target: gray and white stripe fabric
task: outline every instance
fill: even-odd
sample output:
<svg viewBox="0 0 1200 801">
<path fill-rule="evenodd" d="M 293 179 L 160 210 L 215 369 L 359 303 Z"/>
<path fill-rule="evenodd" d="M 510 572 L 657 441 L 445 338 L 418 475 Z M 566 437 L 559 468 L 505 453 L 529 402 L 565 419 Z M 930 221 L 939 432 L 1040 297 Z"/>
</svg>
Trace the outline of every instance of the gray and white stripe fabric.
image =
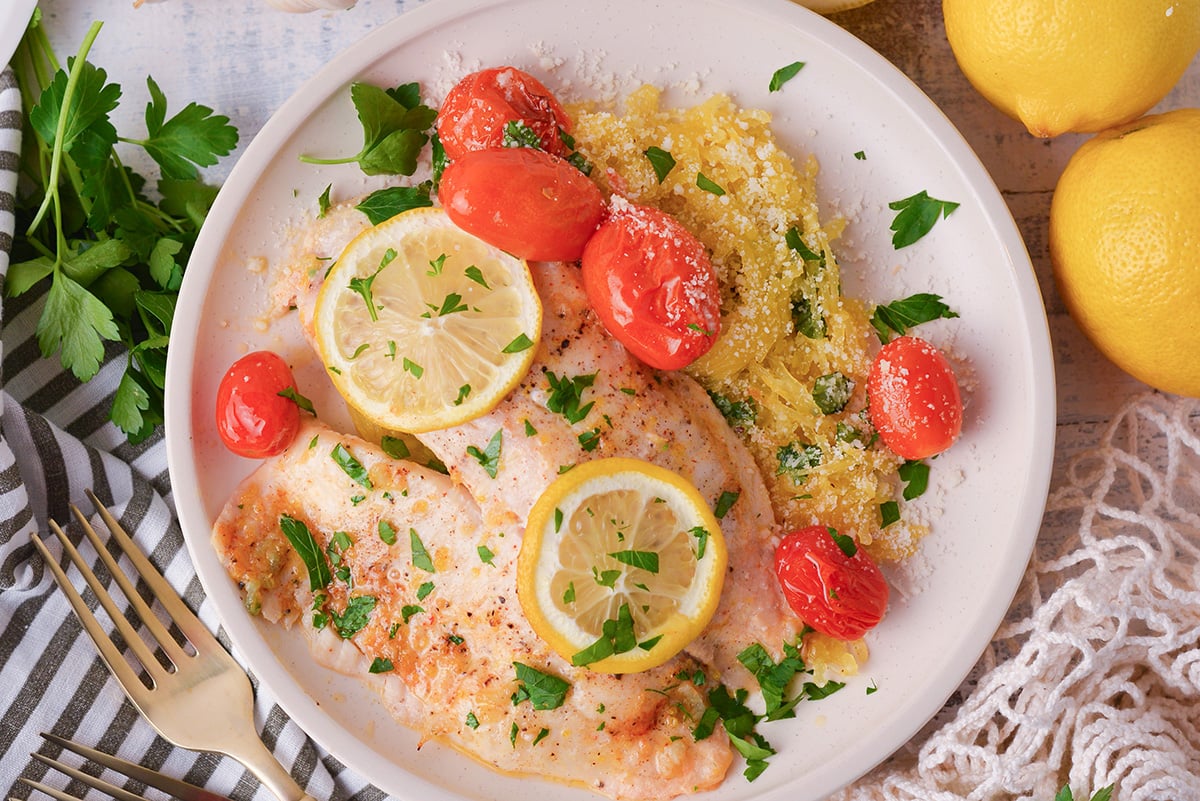
<svg viewBox="0 0 1200 801">
<path fill-rule="evenodd" d="M 4 797 L 27 799 L 33 791 L 16 779 L 25 776 L 81 795 L 85 789 L 28 757 L 32 750 L 54 755 L 58 750 L 42 741 L 39 732 L 52 732 L 203 786 L 236 800 L 273 798 L 250 774 L 230 759 L 175 748 L 156 736 L 110 676 L 30 542 L 31 533 L 47 532 L 47 520 L 58 520 L 102 578 L 108 578 L 77 526 L 67 526 L 70 502 L 77 503 L 101 534 L 105 532 L 83 491 L 90 488 L 106 504 L 191 607 L 227 643 L 190 563 L 173 509 L 165 446 L 161 433 L 134 447 L 108 420 L 108 410 L 127 357 L 119 346 L 110 347 L 100 374 L 81 385 L 54 359 L 42 359 L 34 333 L 45 295 L 34 290 L 0 305 L 3 357 L 0 379 L 0 664 L 0 790 Z M 312 743 L 257 684 L 256 721 L 266 743 L 311 795 L 319 799 L 379 799 L 385 796 Z M 16 183 L 22 119 L 20 97 L 11 70 L 0 71 L 0 287 L 7 269 L 16 225 Z M 67 572 L 77 587 L 86 586 L 73 568 Z M 94 594 L 85 590 L 84 597 L 97 609 Z M 68 754 L 63 761 L 78 765 Z"/>
</svg>

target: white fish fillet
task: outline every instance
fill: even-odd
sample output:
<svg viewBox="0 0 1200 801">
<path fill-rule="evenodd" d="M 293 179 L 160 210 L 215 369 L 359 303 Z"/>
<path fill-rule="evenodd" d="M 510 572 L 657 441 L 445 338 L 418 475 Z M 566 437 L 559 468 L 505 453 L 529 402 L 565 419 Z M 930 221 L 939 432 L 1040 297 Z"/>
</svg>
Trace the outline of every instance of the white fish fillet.
<svg viewBox="0 0 1200 801">
<path fill-rule="evenodd" d="M 284 455 L 265 461 L 231 498 L 214 527 L 213 543 L 225 567 L 266 619 L 303 631 L 315 656 L 326 665 L 377 685 L 392 716 L 427 738 L 444 742 L 503 772 L 537 776 L 583 786 L 615 798 L 662 799 L 717 786 L 733 760 L 731 747 L 721 728 L 699 742 L 691 733 L 705 706 L 702 690 L 675 677 L 680 670 L 695 671 L 698 665 L 683 655 L 654 670 L 620 677 L 577 668 L 558 657 L 535 635 L 519 609 L 514 578 L 519 540 L 483 525 L 476 501 L 450 478 L 408 461 L 393 460 L 371 444 L 310 421 Z M 354 543 L 343 552 L 351 583 L 335 577 L 327 591 L 332 609 L 345 610 L 350 596 L 370 596 L 377 600 L 364 629 L 344 640 L 329 625 L 317 632 L 311 624 L 313 596 L 306 567 L 278 523 L 283 514 L 303 522 L 323 549 L 337 531 L 349 533 Z M 513 704 L 518 685 L 514 661 L 570 682 L 561 707 L 537 710 L 529 700 Z M 370 478 L 370 490 L 353 480 L 330 456 L 339 442 L 362 464 Z M 415 531 L 433 566 L 433 573 L 415 564 L 409 530 Z M 367 669 L 375 658 L 388 658 L 392 669 L 373 675 Z M 390 546 L 379 534 L 381 520 L 398 535 Z M 486 546 L 494 556 L 485 564 L 477 547 Z"/>
</svg>

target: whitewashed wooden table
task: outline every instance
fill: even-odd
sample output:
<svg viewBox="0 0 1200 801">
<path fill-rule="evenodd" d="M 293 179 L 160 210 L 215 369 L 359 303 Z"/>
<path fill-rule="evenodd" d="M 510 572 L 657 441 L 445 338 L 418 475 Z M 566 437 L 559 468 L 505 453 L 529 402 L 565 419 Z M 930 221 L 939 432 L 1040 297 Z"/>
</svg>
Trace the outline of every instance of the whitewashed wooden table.
<svg viewBox="0 0 1200 801">
<path fill-rule="evenodd" d="M 361 0 L 353 10 L 296 16 L 274 11 L 262 0 L 159 0 L 134 8 L 130 0 L 42 0 L 47 28 L 61 58 L 70 54 L 93 18 L 106 22 L 89 58 L 125 87 L 126 98 L 121 111 L 135 128 L 144 103 L 146 74 L 152 74 L 175 110 L 193 100 L 230 116 L 242 135 L 239 153 L 275 110 L 329 59 L 420 0 Z M 1054 285 L 1047 244 L 1048 214 L 1054 185 L 1066 162 L 1085 137 L 1067 136 L 1047 141 L 1034 138 L 1019 124 L 992 108 L 970 85 L 959 70 L 945 38 L 940 0 L 878 0 L 861 8 L 830 17 L 883 54 L 924 90 L 965 136 L 997 183 L 1024 237 L 1044 297 L 1053 342 L 1056 373 L 1058 432 L 1055 475 L 1060 475 L 1071 455 L 1092 447 L 1125 402 L 1148 388 L 1118 370 L 1089 344 L 1066 313 Z M 1173 91 L 1155 110 L 1200 105 L 1200 63 L 1198 59 Z M 232 158 L 207 174 L 219 181 L 234 162 Z"/>
</svg>

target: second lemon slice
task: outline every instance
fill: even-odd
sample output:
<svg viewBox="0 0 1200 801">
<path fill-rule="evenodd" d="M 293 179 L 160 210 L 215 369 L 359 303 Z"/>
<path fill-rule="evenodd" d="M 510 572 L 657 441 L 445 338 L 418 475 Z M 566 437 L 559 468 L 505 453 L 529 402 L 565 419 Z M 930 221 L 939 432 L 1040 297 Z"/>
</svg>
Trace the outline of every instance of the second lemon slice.
<svg viewBox="0 0 1200 801">
<path fill-rule="evenodd" d="M 677 474 L 637 459 L 611 458 L 588 462 L 573 468 L 549 486 L 530 511 L 518 561 L 518 598 L 534 630 L 564 659 L 600 672 L 623 673 L 645 670 L 669 660 L 700 633 L 717 608 L 727 563 L 726 546 L 717 520 L 696 488 Z"/>
<path fill-rule="evenodd" d="M 363 232 L 350 242 L 327 274 L 314 311 L 314 327 L 318 350 L 338 390 L 356 412 L 383 429 L 421 433 L 458 424 L 489 411 L 521 380 L 533 359 L 541 328 L 541 305 L 526 263 L 457 228 L 439 208 L 409 210 Z"/>
</svg>

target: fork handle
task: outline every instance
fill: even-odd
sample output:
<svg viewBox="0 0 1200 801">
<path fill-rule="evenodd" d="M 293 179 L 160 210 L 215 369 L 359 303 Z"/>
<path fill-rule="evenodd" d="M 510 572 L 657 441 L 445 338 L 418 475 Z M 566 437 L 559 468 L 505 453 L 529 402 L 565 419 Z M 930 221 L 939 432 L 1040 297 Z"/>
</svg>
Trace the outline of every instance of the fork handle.
<svg viewBox="0 0 1200 801">
<path fill-rule="evenodd" d="M 235 741 L 222 751 L 235 759 L 251 772 L 281 801 L 317 801 L 313 797 L 307 794 L 285 769 L 257 736 L 246 736 Z"/>
</svg>

